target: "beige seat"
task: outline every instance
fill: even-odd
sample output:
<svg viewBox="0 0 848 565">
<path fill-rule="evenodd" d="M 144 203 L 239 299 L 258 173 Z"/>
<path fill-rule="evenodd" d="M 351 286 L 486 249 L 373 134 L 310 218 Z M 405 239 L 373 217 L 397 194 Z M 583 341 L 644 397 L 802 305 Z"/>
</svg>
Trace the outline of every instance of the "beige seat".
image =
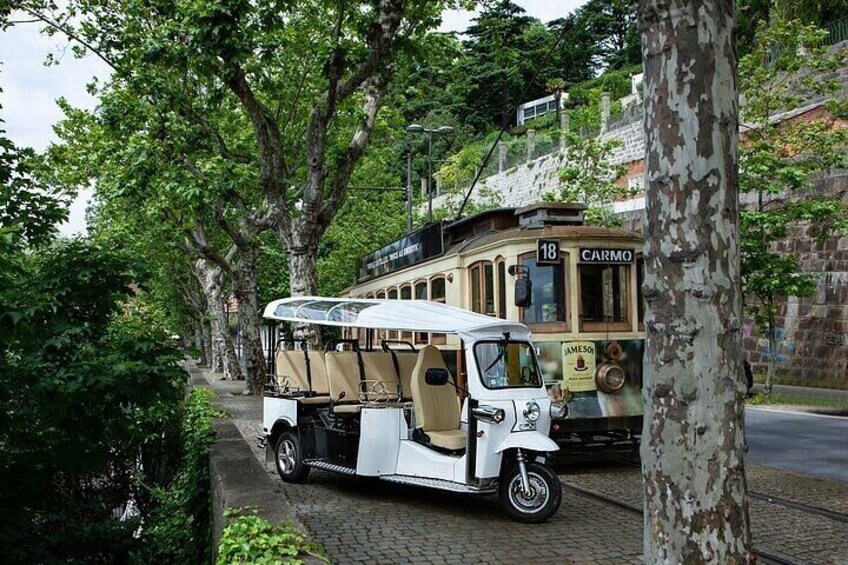
<svg viewBox="0 0 848 565">
<path fill-rule="evenodd" d="M 296 391 L 308 391 L 310 388 L 308 382 L 305 357 L 302 351 L 282 350 L 276 351 L 275 361 L 277 378 L 281 385 L 291 387 Z"/>
<path fill-rule="evenodd" d="M 361 381 L 359 359 L 357 352 L 353 351 L 346 351 L 338 352 L 332 351 L 325 354 L 326 370 L 330 400 L 334 403 L 333 412 L 338 413 L 358 413 L 361 409 L 359 402 L 359 393 Z"/>
<path fill-rule="evenodd" d="M 416 363 L 412 373 L 412 396 L 415 409 L 415 417 L 419 428 L 432 446 L 449 450 L 458 450 L 466 448 L 466 433 L 460 429 L 460 411 L 455 388 L 451 383 L 441 386 L 427 385 L 425 379 L 426 370 L 433 368 L 447 369 L 440 352 L 435 346 L 429 345 L 419 351 Z"/>
<path fill-rule="evenodd" d="M 395 358 L 397 359 L 397 368 L 404 400 L 405 399 L 412 399 L 411 392 L 412 388 L 411 384 L 413 371 L 418 359 L 418 353 L 414 351 L 394 351 Z"/>
<path fill-rule="evenodd" d="M 400 385 L 392 354 L 388 352 L 376 351 L 361 352 L 365 376 L 366 399 L 377 401 L 398 400 L 398 393 Z"/>
<path fill-rule="evenodd" d="M 302 397 L 300 401 L 305 404 L 329 404 L 329 399 L 326 372 L 323 354 L 315 351 L 308 352 L 309 362 L 309 369 L 307 370 L 306 358 L 302 351 L 286 350 L 278 350 L 275 357 L 276 373 L 280 383 L 293 388 L 292 392 L 312 393 L 319 396 Z"/>
</svg>

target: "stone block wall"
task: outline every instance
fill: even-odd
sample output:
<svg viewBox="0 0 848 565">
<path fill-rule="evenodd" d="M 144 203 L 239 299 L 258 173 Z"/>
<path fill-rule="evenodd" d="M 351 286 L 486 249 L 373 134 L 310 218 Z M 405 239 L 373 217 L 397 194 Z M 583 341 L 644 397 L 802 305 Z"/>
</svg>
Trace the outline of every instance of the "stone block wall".
<svg viewBox="0 0 848 565">
<path fill-rule="evenodd" d="M 777 362 L 777 376 L 780 383 L 848 389 L 848 236 L 834 236 L 822 242 L 815 241 L 815 227 L 806 222 L 790 226 L 787 240 L 779 243 L 775 250 L 795 254 L 803 271 L 817 274 L 819 287 L 813 296 L 801 299 L 792 297 L 779 305 L 777 347 L 774 356 Z M 749 321 L 743 328 L 745 354 L 755 372 L 765 372 L 767 363 L 772 354 L 769 350 L 768 342 Z M 840 198 L 848 204 L 848 171 L 821 180 L 813 194 Z"/>
<path fill-rule="evenodd" d="M 566 165 L 565 152 L 556 151 L 481 180 L 470 198 L 470 202 L 482 206 L 521 207 L 541 201 L 546 193 L 555 192 L 559 186 L 559 172 Z M 639 163 L 643 161 L 645 145 L 641 119 L 601 135 L 601 139 L 618 139 L 623 145 L 614 151 L 610 159 L 611 163 L 615 165 L 625 163 L 630 165 L 627 177 L 639 176 L 644 172 L 644 168 L 639 169 Z M 462 194 L 443 194 L 432 199 L 434 209 L 445 208 L 455 211 L 462 199 Z"/>
</svg>

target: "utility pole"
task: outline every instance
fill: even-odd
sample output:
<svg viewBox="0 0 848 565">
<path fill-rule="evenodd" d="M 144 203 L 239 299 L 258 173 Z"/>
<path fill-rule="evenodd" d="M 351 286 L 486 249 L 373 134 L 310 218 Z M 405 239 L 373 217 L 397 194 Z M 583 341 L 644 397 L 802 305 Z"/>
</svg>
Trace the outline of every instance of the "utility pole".
<svg viewBox="0 0 848 565">
<path fill-rule="evenodd" d="M 412 152 L 410 148 L 407 152 L 407 171 L 406 194 L 407 216 L 407 234 L 411 233 L 413 229 L 413 216 L 412 171 Z"/>
</svg>

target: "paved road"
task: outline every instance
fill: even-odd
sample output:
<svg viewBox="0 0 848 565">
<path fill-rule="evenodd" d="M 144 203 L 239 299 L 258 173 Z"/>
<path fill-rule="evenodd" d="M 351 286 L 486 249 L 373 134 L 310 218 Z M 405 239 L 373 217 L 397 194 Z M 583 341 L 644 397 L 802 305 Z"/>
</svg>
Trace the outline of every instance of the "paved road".
<svg viewBox="0 0 848 565">
<path fill-rule="evenodd" d="M 746 426 L 750 460 L 757 463 L 848 483 L 848 418 L 815 415 L 748 408 L 746 412 Z"/>
</svg>

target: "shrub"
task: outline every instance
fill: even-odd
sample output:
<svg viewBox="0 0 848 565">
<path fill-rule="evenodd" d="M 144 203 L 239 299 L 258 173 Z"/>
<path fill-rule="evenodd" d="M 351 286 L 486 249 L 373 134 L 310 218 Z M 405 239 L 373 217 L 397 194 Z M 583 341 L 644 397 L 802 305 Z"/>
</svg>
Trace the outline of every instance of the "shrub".
<svg viewBox="0 0 848 565">
<path fill-rule="evenodd" d="M 303 562 L 299 557 L 312 556 L 329 563 L 323 548 L 319 545 L 311 542 L 290 523 L 273 524 L 254 514 L 240 515 L 236 512 L 231 512 L 227 514 L 230 521 L 223 531 L 218 550 L 217 565 L 249 564 L 254 565 L 276 565 L 281 564 L 292 565 Z"/>
</svg>

